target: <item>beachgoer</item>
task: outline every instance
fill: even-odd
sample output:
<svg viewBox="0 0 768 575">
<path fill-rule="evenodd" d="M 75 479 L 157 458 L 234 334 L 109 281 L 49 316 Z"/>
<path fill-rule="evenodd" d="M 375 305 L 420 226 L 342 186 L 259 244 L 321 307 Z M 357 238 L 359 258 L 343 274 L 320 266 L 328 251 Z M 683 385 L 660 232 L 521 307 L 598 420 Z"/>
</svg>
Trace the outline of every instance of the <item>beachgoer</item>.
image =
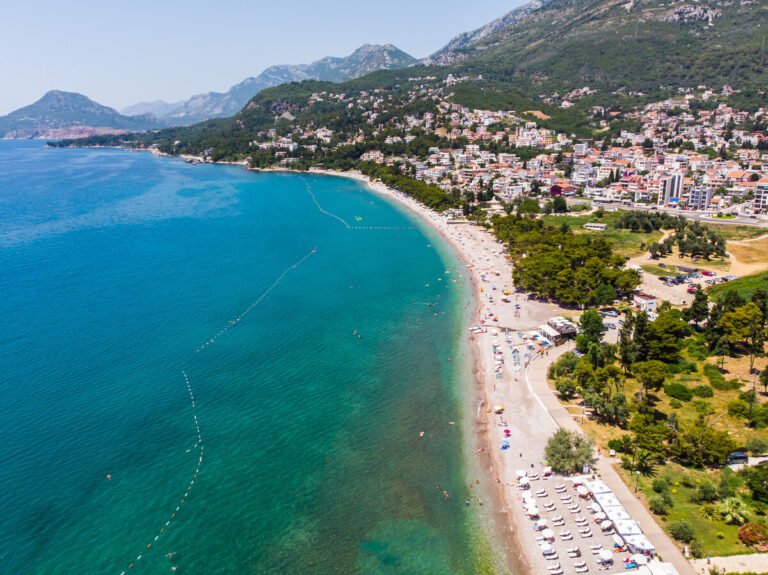
<svg viewBox="0 0 768 575">
<path fill-rule="evenodd" d="M 113 479 L 112 478 L 111 474 L 107 474 L 106 477 L 109 480 Z"/>
<path fill-rule="evenodd" d="M 443 492 L 443 496 L 446 501 L 449 497 L 449 495 L 447 491 L 447 490 L 444 490 Z"/>
</svg>

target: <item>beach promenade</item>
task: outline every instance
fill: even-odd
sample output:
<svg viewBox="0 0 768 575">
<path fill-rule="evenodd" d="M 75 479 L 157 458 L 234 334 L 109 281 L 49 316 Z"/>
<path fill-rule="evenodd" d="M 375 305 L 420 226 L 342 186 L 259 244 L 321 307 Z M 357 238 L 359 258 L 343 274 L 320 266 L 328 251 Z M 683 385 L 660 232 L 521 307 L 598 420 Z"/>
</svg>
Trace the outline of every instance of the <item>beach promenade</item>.
<svg viewBox="0 0 768 575">
<path fill-rule="evenodd" d="M 573 310 L 565 310 L 553 304 L 539 302 L 515 292 L 512 283 L 512 268 L 502 245 L 485 229 L 469 224 L 450 223 L 443 217 L 410 198 L 379 183 L 370 183 L 362 174 L 330 173 L 354 178 L 367 183 L 374 191 L 392 198 L 416 213 L 438 231 L 457 251 L 464 262 L 477 299 L 477 323 L 488 327 L 486 333 L 471 334 L 472 360 L 479 390 L 475 419 L 478 440 L 476 455 L 482 460 L 488 489 L 494 496 L 490 504 L 503 538 L 510 564 L 532 573 L 547 573 L 552 563 L 543 557 L 539 545 L 540 541 L 525 514 L 516 480 L 520 470 L 541 475 L 546 441 L 559 428 L 582 432 L 578 423 L 559 401 L 547 383 L 547 367 L 573 345 L 568 343 L 537 356 L 521 335 L 559 315 L 574 315 Z M 614 466 L 617 461 L 597 455 L 595 469 L 632 517 L 636 520 L 663 560 L 673 564 L 681 575 L 694 575 L 695 569 L 619 476 Z M 588 548 L 601 543 L 609 549 L 613 541 L 601 535 L 599 527 L 593 538 L 553 542 L 566 573 L 571 572 L 564 550 L 578 545 L 591 573 L 599 569 Z M 532 491 L 546 490 L 551 500 L 557 479 L 532 483 Z M 505 358 L 503 370 L 499 376 L 494 361 L 494 348 L 503 350 Z M 501 441 L 509 436 L 509 448 L 501 450 Z M 493 406 L 504 406 L 500 414 L 494 413 Z M 505 291 L 511 291 L 506 302 L 501 300 Z M 624 569 L 617 564 L 611 570 L 616 573 Z M 516 352 L 519 364 L 513 358 Z"/>
</svg>

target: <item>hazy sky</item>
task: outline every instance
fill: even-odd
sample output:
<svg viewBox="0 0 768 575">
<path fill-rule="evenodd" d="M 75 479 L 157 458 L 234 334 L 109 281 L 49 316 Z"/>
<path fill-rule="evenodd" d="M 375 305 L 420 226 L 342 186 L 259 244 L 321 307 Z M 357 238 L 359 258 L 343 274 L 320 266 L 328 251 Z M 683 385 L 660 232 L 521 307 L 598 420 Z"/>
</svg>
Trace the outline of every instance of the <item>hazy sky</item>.
<svg viewBox="0 0 768 575">
<path fill-rule="evenodd" d="M 431 54 L 458 33 L 474 29 L 520 5 L 524 0 L 383 0 L 375 3 L 352 0 L 129 0 L 1 0 L 0 5 L 0 79 L 0 116 L 34 101 L 51 89 L 81 92 L 103 104 L 119 108 L 141 101 L 160 99 L 173 102 L 201 92 L 225 90 L 246 77 L 256 75 L 269 65 L 307 63 L 325 56 L 345 56 L 364 43 L 391 43 L 418 58 Z"/>
</svg>

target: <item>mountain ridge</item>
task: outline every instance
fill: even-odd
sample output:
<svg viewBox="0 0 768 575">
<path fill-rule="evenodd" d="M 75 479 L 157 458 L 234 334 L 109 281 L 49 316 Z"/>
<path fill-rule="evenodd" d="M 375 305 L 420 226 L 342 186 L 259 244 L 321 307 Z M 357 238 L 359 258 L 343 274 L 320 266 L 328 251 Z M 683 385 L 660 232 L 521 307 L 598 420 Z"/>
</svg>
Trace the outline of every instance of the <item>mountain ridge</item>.
<svg viewBox="0 0 768 575">
<path fill-rule="evenodd" d="M 114 109 L 100 104 L 79 93 L 53 90 L 47 92 L 36 102 L 18 109 L 0 118 L 0 138 L 33 138 L 66 137 L 68 133 L 75 133 L 79 135 L 88 135 L 143 130 L 159 126 L 157 119 L 152 115 L 124 116 Z"/>
<path fill-rule="evenodd" d="M 419 61 L 391 44 L 380 45 L 364 44 L 347 57 L 326 57 L 307 64 L 270 66 L 256 76 L 247 78 L 231 87 L 227 92 L 209 92 L 195 95 L 184 101 L 173 110 L 158 115 L 160 119 L 174 125 L 186 125 L 209 119 L 230 116 L 240 111 L 250 99 L 265 89 L 292 82 L 314 80 L 340 82 L 360 77 L 377 70 L 403 68 Z"/>
</svg>

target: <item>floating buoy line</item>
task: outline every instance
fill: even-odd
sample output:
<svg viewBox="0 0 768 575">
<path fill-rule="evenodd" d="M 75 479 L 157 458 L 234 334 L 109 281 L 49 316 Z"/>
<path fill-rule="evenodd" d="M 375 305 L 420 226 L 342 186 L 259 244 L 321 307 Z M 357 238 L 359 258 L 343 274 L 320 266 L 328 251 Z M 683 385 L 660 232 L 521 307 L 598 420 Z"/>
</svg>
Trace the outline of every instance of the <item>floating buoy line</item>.
<svg viewBox="0 0 768 575">
<path fill-rule="evenodd" d="M 405 231 L 415 229 L 411 226 L 354 226 L 349 224 L 344 218 L 325 209 L 320 204 L 312 190 L 310 183 L 304 177 L 300 176 L 298 177 L 304 182 L 307 194 L 308 194 L 319 211 L 324 214 L 339 221 L 349 230 L 362 230 L 393 231 Z"/>
<path fill-rule="evenodd" d="M 196 436 L 196 442 L 191 449 L 197 449 L 197 462 L 192 476 L 177 504 L 166 520 L 142 550 L 120 573 L 120 575 L 128 575 L 154 547 L 158 541 L 170 528 L 187 501 L 192 490 L 198 478 L 204 459 L 204 444 L 197 412 L 197 402 L 187 370 L 181 370 L 191 406 Z M 299 260 L 285 269 L 261 295 L 223 329 L 195 350 L 195 354 L 198 354 L 239 323 L 277 287 L 287 274 L 301 266 L 304 262 L 317 252 L 317 247 L 315 246 Z"/>
</svg>

